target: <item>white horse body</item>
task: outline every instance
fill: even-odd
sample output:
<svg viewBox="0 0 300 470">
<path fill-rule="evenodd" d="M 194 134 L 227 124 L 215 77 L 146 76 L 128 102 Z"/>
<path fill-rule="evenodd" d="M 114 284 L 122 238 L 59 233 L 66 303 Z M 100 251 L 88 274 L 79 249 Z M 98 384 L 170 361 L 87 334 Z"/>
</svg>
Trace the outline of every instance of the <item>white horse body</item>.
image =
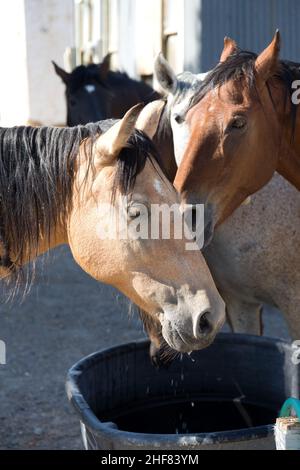
<svg viewBox="0 0 300 470">
<path fill-rule="evenodd" d="M 262 302 L 277 307 L 284 313 L 291 336 L 295 339 L 300 339 L 300 317 L 299 313 L 300 297 L 300 242 L 299 238 L 300 228 L 300 193 L 279 175 L 275 175 L 269 184 L 253 196 L 249 205 L 242 206 L 223 224 L 219 227 L 211 244 L 205 251 L 204 255 L 212 273 L 215 281 L 226 304 L 229 319 L 235 332 L 260 334 L 260 311 Z"/>
</svg>

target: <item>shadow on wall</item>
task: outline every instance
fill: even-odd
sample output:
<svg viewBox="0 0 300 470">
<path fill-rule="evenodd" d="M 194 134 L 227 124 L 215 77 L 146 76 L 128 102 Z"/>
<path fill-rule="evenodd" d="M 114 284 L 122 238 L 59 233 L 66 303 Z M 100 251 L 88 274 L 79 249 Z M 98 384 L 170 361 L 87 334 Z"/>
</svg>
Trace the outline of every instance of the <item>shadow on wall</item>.
<svg viewBox="0 0 300 470">
<path fill-rule="evenodd" d="M 198 71 L 204 72 L 215 66 L 219 59 L 223 44 L 224 37 L 229 36 L 236 40 L 239 46 L 244 49 L 256 52 L 263 50 L 273 37 L 275 31 L 278 27 L 282 36 L 282 47 L 281 58 L 300 62 L 300 0 L 242 0 L 199 0 L 198 11 L 198 17 L 201 26 L 197 27 L 197 37 L 198 51 L 193 64 L 188 59 L 187 69 L 195 70 L 195 62 L 197 62 Z"/>
</svg>

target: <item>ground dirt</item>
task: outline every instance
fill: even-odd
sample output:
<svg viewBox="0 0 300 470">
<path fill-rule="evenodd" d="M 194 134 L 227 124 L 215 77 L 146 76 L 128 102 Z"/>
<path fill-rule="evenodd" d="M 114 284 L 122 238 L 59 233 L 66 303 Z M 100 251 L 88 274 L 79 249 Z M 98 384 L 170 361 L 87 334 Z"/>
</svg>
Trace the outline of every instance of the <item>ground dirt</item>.
<svg viewBox="0 0 300 470">
<path fill-rule="evenodd" d="M 128 341 L 143 338 L 144 334 L 138 317 L 128 317 L 129 303 L 118 292 L 91 279 L 75 264 L 68 250 L 64 248 L 60 248 L 51 255 L 51 259 L 47 262 L 42 274 L 38 274 L 36 281 L 30 293 L 22 304 L 4 305 L 0 306 L 0 339 L 5 341 L 7 350 L 7 365 L 0 367 L 0 449 L 82 449 L 78 419 L 68 402 L 65 391 L 65 379 L 67 371 L 77 360 L 97 350 Z M 275 336 L 287 337 L 286 327 L 278 312 L 268 313 L 266 333 Z"/>
</svg>

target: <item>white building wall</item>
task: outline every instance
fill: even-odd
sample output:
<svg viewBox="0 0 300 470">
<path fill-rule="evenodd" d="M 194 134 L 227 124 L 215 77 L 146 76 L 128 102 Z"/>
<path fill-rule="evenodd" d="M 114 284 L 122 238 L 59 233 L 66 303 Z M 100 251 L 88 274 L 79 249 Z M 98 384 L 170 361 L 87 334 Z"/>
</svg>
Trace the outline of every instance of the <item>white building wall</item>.
<svg viewBox="0 0 300 470">
<path fill-rule="evenodd" d="M 25 123 L 29 116 L 29 101 L 28 86 L 27 61 L 25 17 L 24 0 L 12 0 L 8 1 L 0 1 L 0 54 L 1 62 L 0 85 L 0 126 L 10 126 Z"/>
<path fill-rule="evenodd" d="M 174 69 L 178 73 L 184 70 L 185 41 L 185 26 L 189 27 L 189 23 L 185 24 L 185 10 L 186 0 L 117 0 L 119 5 L 118 11 L 119 23 L 118 45 L 117 50 L 118 61 L 117 65 L 122 69 L 126 70 L 129 75 L 137 77 L 144 76 L 151 76 L 153 72 L 154 60 L 157 54 L 166 47 L 166 51 L 168 58 Z"/>
<path fill-rule="evenodd" d="M 162 11 L 161 0 L 151 0 L 150 4 L 147 0 L 135 0 L 136 23 L 135 34 L 135 50 L 136 72 L 138 76 L 145 76 L 153 74 L 153 66 L 154 58 L 162 48 Z"/>
<path fill-rule="evenodd" d="M 54 60 L 63 66 L 63 58 L 66 47 L 74 45 L 74 0 L 0 0 L 0 54 L 2 65 L 0 80 L 0 126 L 8 126 L 24 124 L 28 122 L 49 125 L 63 124 L 66 120 L 66 114 L 63 83 L 55 74 L 50 60 Z"/>
<path fill-rule="evenodd" d="M 136 0 L 118 0 L 119 4 L 119 26 L 118 51 L 118 65 L 121 70 L 125 70 L 130 76 L 136 76 L 136 61 L 135 57 L 136 43 L 136 4 L 135 6 Z"/>
<path fill-rule="evenodd" d="M 63 124 L 66 120 L 66 114 L 64 92 L 64 87 L 60 80 L 54 73 L 51 60 L 55 60 L 59 65 L 63 66 L 63 56 L 66 48 L 74 44 L 74 4 L 73 0 L 25 0 L 26 41 L 27 45 L 27 59 L 29 92 L 30 112 L 29 119 L 35 121 L 39 121 L 44 124 Z"/>
<path fill-rule="evenodd" d="M 115 21 L 118 25 L 118 37 L 115 41 L 116 47 L 113 48 L 117 54 L 117 60 L 116 64 L 121 70 L 125 70 L 131 77 L 139 77 L 142 75 L 148 75 L 152 74 L 154 57 L 161 49 L 162 20 L 161 15 L 161 0 L 118 0 L 118 20 L 111 17 L 111 22 Z"/>
</svg>

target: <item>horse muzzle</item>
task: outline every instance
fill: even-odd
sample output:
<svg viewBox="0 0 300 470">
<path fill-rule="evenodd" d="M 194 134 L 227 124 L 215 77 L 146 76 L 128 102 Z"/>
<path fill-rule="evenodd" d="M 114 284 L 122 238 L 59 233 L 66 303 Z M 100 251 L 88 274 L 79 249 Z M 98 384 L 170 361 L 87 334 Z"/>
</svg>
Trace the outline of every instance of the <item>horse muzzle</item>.
<svg viewBox="0 0 300 470">
<path fill-rule="evenodd" d="M 162 334 L 165 340 L 172 349 L 182 353 L 188 353 L 197 350 L 203 349 L 209 346 L 213 341 L 225 322 L 225 306 L 220 306 L 220 309 L 216 313 L 208 309 L 196 315 L 188 315 L 186 319 L 182 317 L 178 318 L 175 317 L 172 319 L 166 317 L 162 321 Z"/>
</svg>

